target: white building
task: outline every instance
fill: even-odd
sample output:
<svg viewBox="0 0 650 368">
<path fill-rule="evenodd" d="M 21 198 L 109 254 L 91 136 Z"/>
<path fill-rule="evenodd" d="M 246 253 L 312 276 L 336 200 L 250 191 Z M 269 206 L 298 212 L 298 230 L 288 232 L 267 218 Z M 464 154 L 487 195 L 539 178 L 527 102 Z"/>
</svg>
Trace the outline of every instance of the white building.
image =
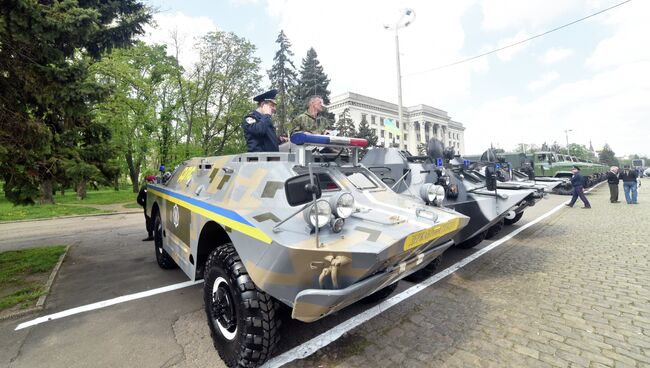
<svg viewBox="0 0 650 368">
<path fill-rule="evenodd" d="M 351 92 L 348 92 L 331 98 L 328 111 L 335 114 L 337 122 L 340 114 L 347 108 L 357 130 L 361 121 L 365 118 L 371 129 L 375 129 L 379 139 L 378 144 L 388 147 L 393 144 L 398 145 L 400 149 L 405 149 L 413 154 L 417 154 L 417 148 L 419 144 L 426 144 L 431 137 L 436 137 L 442 141 L 446 147 L 453 147 L 457 154 L 464 154 L 464 128 L 461 123 L 451 120 L 447 112 L 430 106 L 421 104 L 409 107 L 403 107 L 403 116 L 405 123 L 398 121 L 398 105 Z M 395 121 L 400 133 L 394 134 L 386 130 L 384 122 L 387 118 Z"/>
</svg>

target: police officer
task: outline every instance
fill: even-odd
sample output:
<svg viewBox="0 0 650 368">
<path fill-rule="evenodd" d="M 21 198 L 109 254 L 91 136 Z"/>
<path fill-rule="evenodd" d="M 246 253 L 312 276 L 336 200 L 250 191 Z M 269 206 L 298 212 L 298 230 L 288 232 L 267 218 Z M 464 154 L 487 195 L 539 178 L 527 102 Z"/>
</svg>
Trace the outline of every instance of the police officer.
<svg viewBox="0 0 650 368">
<path fill-rule="evenodd" d="M 141 188 L 137 197 L 137 203 L 144 208 L 144 212 L 146 229 L 149 236 L 141 241 L 149 241 L 154 240 L 154 236 L 153 232 L 154 228 L 154 224 L 151 217 L 147 216 L 146 209 L 147 184 L 153 184 L 156 178 L 152 175 L 146 176 L 146 183 Z"/>
<path fill-rule="evenodd" d="M 278 138 L 271 117 L 276 112 L 276 103 L 275 99 L 277 92 L 276 88 L 252 98 L 257 104 L 257 109 L 250 112 L 244 119 L 242 126 L 247 145 L 247 152 L 279 152 L 279 143 L 287 141 L 286 137 Z"/>
</svg>

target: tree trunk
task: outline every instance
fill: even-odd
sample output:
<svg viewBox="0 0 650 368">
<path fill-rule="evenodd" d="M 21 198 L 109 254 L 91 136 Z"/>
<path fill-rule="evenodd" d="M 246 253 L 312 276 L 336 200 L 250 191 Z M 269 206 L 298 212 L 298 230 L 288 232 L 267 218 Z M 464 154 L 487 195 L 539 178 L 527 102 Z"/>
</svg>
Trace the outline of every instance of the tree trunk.
<svg viewBox="0 0 650 368">
<path fill-rule="evenodd" d="M 79 200 L 83 200 L 86 198 L 87 194 L 86 185 L 86 181 L 85 179 L 81 179 L 77 186 L 77 199 Z"/>
<path fill-rule="evenodd" d="M 117 174 L 114 176 L 113 183 L 114 189 L 115 191 L 119 191 L 119 174 Z"/>
<path fill-rule="evenodd" d="M 40 203 L 43 204 L 52 204 L 54 203 L 53 196 L 53 183 L 51 179 L 46 179 L 42 181 L 41 186 L 41 196 Z"/>
<path fill-rule="evenodd" d="M 139 191 L 138 183 L 139 173 L 139 165 L 134 165 L 133 158 L 133 154 L 130 150 L 126 154 L 126 159 L 128 167 L 129 172 L 129 176 L 131 180 L 132 184 L 133 193 L 138 193 Z"/>
</svg>

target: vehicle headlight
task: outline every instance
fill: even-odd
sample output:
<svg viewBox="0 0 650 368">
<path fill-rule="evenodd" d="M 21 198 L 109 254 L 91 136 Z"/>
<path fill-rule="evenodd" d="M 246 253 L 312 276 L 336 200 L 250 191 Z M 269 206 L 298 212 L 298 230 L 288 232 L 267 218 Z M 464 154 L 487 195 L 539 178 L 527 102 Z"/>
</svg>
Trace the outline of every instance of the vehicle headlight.
<svg viewBox="0 0 650 368">
<path fill-rule="evenodd" d="M 332 213 L 336 216 L 344 219 L 349 217 L 354 211 L 355 207 L 355 203 L 354 198 L 351 193 L 347 192 L 342 192 L 330 197 L 329 203 L 331 208 Z"/>
<path fill-rule="evenodd" d="M 314 228 L 316 227 L 316 216 L 318 216 L 318 227 L 320 228 L 328 224 L 329 222 L 332 211 L 328 202 L 324 200 L 318 200 L 315 205 L 311 205 L 303 211 L 305 221 Z"/>
<path fill-rule="evenodd" d="M 440 205 L 444 201 L 445 197 L 445 191 L 444 187 L 430 183 L 426 183 L 421 187 L 420 191 L 420 195 L 423 200 L 428 203 L 432 203 L 436 205 Z"/>
</svg>

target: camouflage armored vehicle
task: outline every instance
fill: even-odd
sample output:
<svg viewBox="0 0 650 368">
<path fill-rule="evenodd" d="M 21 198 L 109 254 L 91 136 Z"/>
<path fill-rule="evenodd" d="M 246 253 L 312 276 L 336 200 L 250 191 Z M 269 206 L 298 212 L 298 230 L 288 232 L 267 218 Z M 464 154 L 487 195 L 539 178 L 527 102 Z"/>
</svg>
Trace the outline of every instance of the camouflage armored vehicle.
<svg viewBox="0 0 650 368">
<path fill-rule="evenodd" d="M 165 184 L 151 185 L 148 189 L 147 212 L 155 221 L 155 253 L 159 266 L 166 269 L 179 266 L 191 280 L 204 279 L 205 310 L 215 346 L 227 366 L 256 366 L 269 358 L 279 338 L 277 309 L 280 302 L 292 308 L 291 317 L 306 322 L 316 321 L 361 299 L 386 297 L 396 286 L 399 280 L 427 266 L 452 244 L 452 237 L 467 224 L 468 218 L 454 211 L 429 207 L 393 192 L 380 180 L 357 162 L 357 148 L 366 144 L 366 140 L 296 133 L 291 136 L 292 144 L 287 152 L 250 153 L 217 157 L 193 158 L 180 165 Z M 336 159 L 344 149 L 351 151 L 349 164 Z"/>
<path fill-rule="evenodd" d="M 513 223 L 519 220 L 528 206 L 533 206 L 544 194 L 539 188 L 529 187 L 497 188 L 496 178 L 493 171 L 490 178 L 467 167 L 467 162 L 457 156 L 450 150 L 444 151 L 442 142 L 434 138 L 427 145 L 428 156 L 413 156 L 406 152 L 391 148 L 375 148 L 366 153 L 361 163 L 397 192 L 410 195 L 433 206 L 450 208 L 463 214 L 470 218 L 469 224 L 454 237 L 455 245 L 462 248 L 470 248 L 480 243 L 484 238 L 496 235 L 506 221 Z"/>
</svg>

